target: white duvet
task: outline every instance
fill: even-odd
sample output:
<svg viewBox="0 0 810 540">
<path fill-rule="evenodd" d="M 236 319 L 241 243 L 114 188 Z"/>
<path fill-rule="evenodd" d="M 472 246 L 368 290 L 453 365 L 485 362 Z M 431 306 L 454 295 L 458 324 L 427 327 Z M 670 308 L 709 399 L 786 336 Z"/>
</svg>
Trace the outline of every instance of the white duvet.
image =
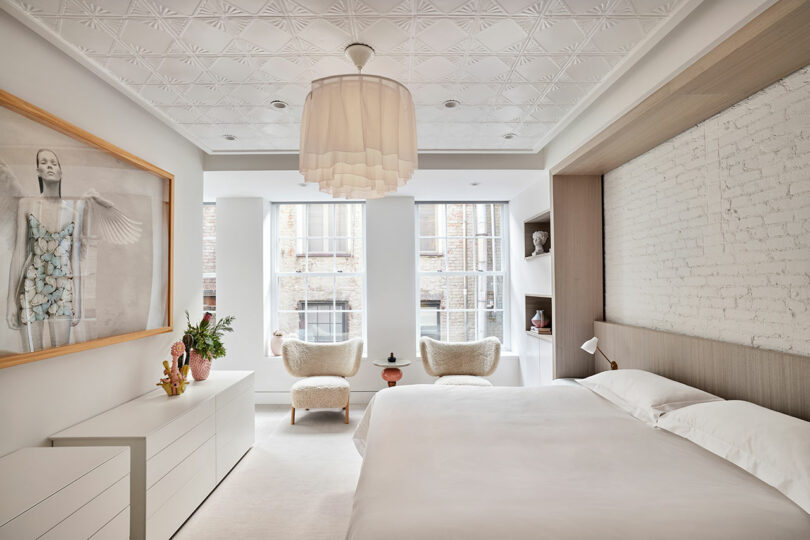
<svg viewBox="0 0 810 540">
<path fill-rule="evenodd" d="M 489 540 L 558 539 L 703 539 L 766 540 L 810 538 L 810 516 L 776 490 L 732 464 L 675 435 L 649 427 L 584 388 L 565 386 L 526 388 L 414 385 L 390 388 L 377 393 L 356 433 L 356 444 L 365 457 L 354 500 L 353 513 L 347 537 L 352 540 L 484 539 Z"/>
</svg>

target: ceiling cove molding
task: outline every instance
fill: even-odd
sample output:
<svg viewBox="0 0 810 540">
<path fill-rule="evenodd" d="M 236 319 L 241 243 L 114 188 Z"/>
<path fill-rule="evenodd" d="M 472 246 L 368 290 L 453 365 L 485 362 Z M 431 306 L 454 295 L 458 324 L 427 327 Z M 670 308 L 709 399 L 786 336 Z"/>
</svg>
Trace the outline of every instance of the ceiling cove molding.
<svg viewBox="0 0 810 540">
<path fill-rule="evenodd" d="M 472 154 L 450 153 L 443 154 L 433 153 L 420 153 L 418 157 L 420 170 L 544 170 L 544 164 L 538 154 Z M 203 160 L 203 170 L 207 172 L 224 171 L 298 171 L 298 154 L 235 154 L 231 155 L 215 154 L 206 154 Z"/>
<path fill-rule="evenodd" d="M 173 130 L 206 153 L 210 153 L 210 148 L 178 125 L 164 113 L 136 93 L 108 71 L 85 56 L 81 50 L 64 39 L 38 20 L 28 16 L 20 7 L 7 0 L 0 0 L 0 7 L 14 18 L 104 81 L 160 120 Z"/>
<path fill-rule="evenodd" d="M 550 130 L 534 145 L 533 151 L 538 152 L 593 103 L 614 83 L 629 70 L 656 45 L 662 41 L 667 35 L 705 0 L 689 0 L 676 9 L 669 18 L 663 20 L 656 29 L 642 40 L 625 59 L 618 64 L 605 78 L 600 84 L 595 87 L 576 105 Z"/>
</svg>

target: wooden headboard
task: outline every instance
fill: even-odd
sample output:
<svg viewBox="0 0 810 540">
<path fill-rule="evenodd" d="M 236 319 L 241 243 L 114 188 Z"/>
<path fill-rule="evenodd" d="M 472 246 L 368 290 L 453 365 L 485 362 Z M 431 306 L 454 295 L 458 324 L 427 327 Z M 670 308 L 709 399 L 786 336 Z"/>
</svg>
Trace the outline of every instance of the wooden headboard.
<svg viewBox="0 0 810 540">
<path fill-rule="evenodd" d="M 622 369 L 634 368 L 646 370 L 706 391 L 724 398 L 749 401 L 771 409 L 810 421 L 810 357 L 795 355 L 706 339 L 607 322 L 595 321 L 594 330 L 601 350 Z M 609 364 L 597 353 L 594 359 L 596 372 L 609 370 Z"/>
</svg>

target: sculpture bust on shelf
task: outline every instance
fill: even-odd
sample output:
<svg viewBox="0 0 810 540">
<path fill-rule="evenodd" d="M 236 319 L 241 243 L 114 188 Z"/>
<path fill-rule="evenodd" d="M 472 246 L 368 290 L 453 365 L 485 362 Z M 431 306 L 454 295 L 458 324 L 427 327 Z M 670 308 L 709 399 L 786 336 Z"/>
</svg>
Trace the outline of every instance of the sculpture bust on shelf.
<svg viewBox="0 0 810 540">
<path fill-rule="evenodd" d="M 549 237 L 549 233 L 545 231 L 536 231 L 532 233 L 532 238 L 535 248 L 532 254 L 532 256 L 541 254 L 545 252 L 543 246 Z"/>
</svg>

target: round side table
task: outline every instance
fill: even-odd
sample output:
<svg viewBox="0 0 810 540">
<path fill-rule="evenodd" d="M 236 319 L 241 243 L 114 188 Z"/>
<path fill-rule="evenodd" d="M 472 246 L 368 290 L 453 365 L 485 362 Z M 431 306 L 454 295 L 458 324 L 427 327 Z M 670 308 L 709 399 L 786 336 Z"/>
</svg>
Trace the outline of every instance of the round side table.
<svg viewBox="0 0 810 540">
<path fill-rule="evenodd" d="M 382 378 L 387 382 L 389 387 L 396 386 L 397 382 L 402 378 L 402 372 L 399 368 L 407 366 L 411 364 L 411 361 L 399 360 L 395 362 L 389 362 L 385 360 L 380 361 L 373 361 L 374 365 L 384 368 L 382 372 Z"/>
</svg>

